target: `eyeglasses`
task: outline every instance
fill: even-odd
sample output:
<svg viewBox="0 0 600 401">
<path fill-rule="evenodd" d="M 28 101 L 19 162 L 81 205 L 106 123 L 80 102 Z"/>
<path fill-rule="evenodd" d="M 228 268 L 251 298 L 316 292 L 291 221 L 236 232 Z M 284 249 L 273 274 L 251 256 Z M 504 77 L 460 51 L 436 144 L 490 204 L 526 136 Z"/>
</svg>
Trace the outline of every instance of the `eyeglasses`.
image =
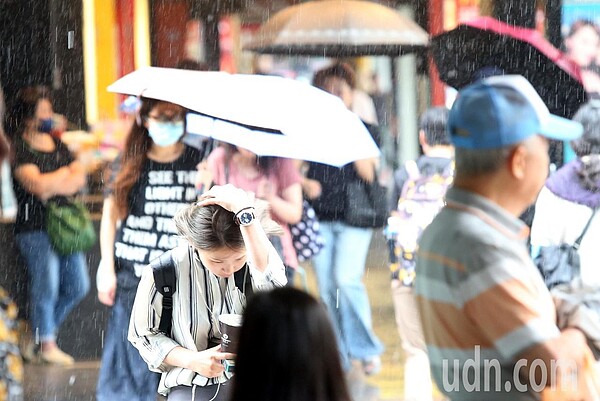
<svg viewBox="0 0 600 401">
<path fill-rule="evenodd" d="M 176 115 L 150 115 L 146 118 L 149 120 L 152 120 L 160 122 L 178 122 L 183 121 L 183 116 L 178 114 Z"/>
</svg>

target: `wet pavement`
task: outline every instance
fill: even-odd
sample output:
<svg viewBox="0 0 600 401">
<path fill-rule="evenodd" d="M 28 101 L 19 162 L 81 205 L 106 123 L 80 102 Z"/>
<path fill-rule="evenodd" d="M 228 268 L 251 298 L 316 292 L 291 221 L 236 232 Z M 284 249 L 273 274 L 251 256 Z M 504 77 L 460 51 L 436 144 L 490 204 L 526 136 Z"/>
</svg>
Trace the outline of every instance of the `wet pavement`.
<svg viewBox="0 0 600 401">
<path fill-rule="evenodd" d="M 354 368 L 348 375 L 350 390 L 355 401 L 401 401 L 403 386 L 402 351 L 396 328 L 389 284 L 389 277 L 385 244 L 380 234 L 376 234 L 373 239 L 368 259 L 365 280 L 372 305 L 374 330 L 387 348 L 382 356 L 382 370 L 378 375 L 366 378 L 358 368 Z M 46 365 L 26 364 L 25 369 L 25 401 L 86 401 L 95 400 L 95 389 L 99 365 L 99 361 L 79 361 L 73 367 L 65 368 Z M 308 291 L 316 295 L 316 285 L 311 266 L 306 265 Z"/>
</svg>

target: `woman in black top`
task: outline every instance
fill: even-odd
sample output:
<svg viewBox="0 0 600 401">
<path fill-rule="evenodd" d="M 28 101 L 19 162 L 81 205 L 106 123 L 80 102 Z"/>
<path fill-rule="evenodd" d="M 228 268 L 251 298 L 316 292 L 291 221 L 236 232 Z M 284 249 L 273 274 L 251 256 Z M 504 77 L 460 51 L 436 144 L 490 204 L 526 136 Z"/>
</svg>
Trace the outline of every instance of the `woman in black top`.
<svg viewBox="0 0 600 401">
<path fill-rule="evenodd" d="M 53 108 L 48 90 L 43 87 L 31 87 L 22 89 L 8 121 L 17 129 L 11 132 L 14 155 L 13 166 L 14 186 L 18 207 L 15 228 L 15 238 L 20 251 L 26 262 L 29 280 L 30 315 L 32 329 L 41 340 L 39 355 L 44 362 L 66 365 L 74 364 L 73 358 L 59 349 L 56 343 L 56 336 L 61 324 L 70 312 L 83 298 L 89 290 L 89 277 L 84 255 L 80 252 L 69 255 L 60 255 L 52 248 L 46 229 L 46 202 L 75 194 L 85 185 L 85 171 L 63 143 L 50 134 L 53 127 Z"/>
<path fill-rule="evenodd" d="M 182 140 L 185 130 L 185 109 L 176 104 L 143 98 L 138 120 L 132 125 L 122 152 L 115 162 L 105 193 L 100 234 L 100 240 L 102 261 L 97 274 L 98 297 L 100 302 L 112 307 L 105 339 L 96 395 L 97 401 L 155 401 L 160 376 L 149 371 L 138 351 L 127 340 L 129 321 L 137 288 L 143 268 L 152 260 L 165 251 L 176 247 L 178 243 L 177 232 L 172 218 L 176 212 L 197 199 L 195 184 L 196 166 L 201 160 L 201 152 L 184 144 Z"/>
<path fill-rule="evenodd" d="M 313 259 L 320 295 L 332 315 L 345 367 L 350 368 L 349 360 L 357 360 L 361 362 L 365 374 L 370 375 L 377 373 L 381 366 L 380 355 L 383 351 L 383 346 L 372 329 L 370 304 L 366 290 L 362 282 L 368 249 L 371 241 L 372 229 L 352 226 L 344 221 L 345 199 L 346 188 L 350 183 L 358 181 L 371 182 L 376 179 L 377 159 L 363 159 L 348 164 L 340 168 L 311 162 L 303 186 L 304 192 L 310 200 L 320 221 L 320 229 L 326 245 Z M 351 108 L 353 100 L 354 73 L 348 65 L 339 63 L 315 73 L 314 85 L 342 99 L 347 108 Z M 380 142 L 377 127 L 366 125 L 375 142 Z M 353 146 L 350 144 L 341 142 L 340 146 Z"/>
</svg>

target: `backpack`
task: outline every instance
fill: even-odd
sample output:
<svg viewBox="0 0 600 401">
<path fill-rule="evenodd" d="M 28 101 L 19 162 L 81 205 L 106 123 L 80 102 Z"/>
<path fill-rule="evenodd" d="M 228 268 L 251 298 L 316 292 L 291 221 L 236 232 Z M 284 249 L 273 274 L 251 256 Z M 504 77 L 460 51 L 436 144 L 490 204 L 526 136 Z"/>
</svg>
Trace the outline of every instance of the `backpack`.
<svg viewBox="0 0 600 401">
<path fill-rule="evenodd" d="M 162 312 L 159 325 L 159 331 L 168 336 L 171 336 L 172 322 L 173 295 L 176 291 L 176 279 L 175 264 L 173 260 L 171 250 L 165 252 L 150 262 L 157 291 L 162 295 Z M 247 298 L 253 294 L 251 276 L 248 271 L 249 269 L 246 263 L 243 268 L 234 273 L 234 278 L 235 286 L 246 295 Z"/>
<path fill-rule="evenodd" d="M 397 204 L 397 216 L 390 217 L 388 224 L 388 240 L 390 240 L 390 267 L 393 279 L 398 279 L 405 286 L 412 286 L 415 276 L 416 254 L 418 247 L 418 241 L 422 233 L 445 204 L 444 197 L 448 188 L 453 183 L 454 162 L 450 163 L 443 172 L 430 175 L 425 175 L 421 173 L 415 160 L 406 162 L 405 167 L 409 177 L 404 184 Z"/>
</svg>

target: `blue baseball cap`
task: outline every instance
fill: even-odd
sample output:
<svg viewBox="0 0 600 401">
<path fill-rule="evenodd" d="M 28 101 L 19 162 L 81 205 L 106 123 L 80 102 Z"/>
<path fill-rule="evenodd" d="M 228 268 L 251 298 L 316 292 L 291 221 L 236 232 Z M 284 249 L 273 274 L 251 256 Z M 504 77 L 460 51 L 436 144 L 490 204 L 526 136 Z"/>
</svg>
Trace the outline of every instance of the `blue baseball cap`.
<svg viewBox="0 0 600 401">
<path fill-rule="evenodd" d="M 538 134 L 550 139 L 570 141 L 581 136 L 584 130 L 580 123 L 551 114 L 539 95 L 527 79 L 519 75 L 504 75 L 486 78 L 478 81 L 466 87 L 460 91 L 449 113 L 448 128 L 453 145 L 459 148 L 476 149 L 489 149 L 500 148 L 521 142 L 534 135 Z"/>
</svg>

